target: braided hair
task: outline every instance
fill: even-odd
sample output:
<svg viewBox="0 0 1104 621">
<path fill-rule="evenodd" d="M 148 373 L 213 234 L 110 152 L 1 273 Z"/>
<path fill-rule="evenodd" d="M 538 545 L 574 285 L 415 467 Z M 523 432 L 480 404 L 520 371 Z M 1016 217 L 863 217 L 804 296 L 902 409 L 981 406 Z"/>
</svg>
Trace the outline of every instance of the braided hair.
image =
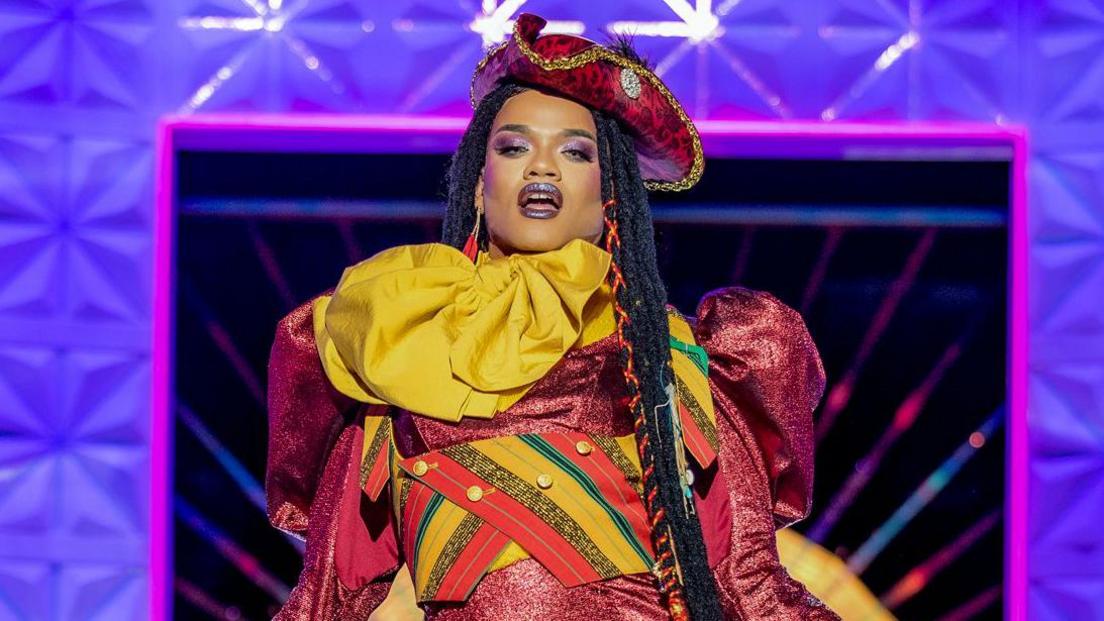
<svg viewBox="0 0 1104 621">
<path fill-rule="evenodd" d="M 656 555 L 655 575 L 673 619 L 713 620 L 723 618 L 698 518 L 684 511 L 684 494 L 679 477 L 667 385 L 673 382 L 665 288 L 659 275 L 650 209 L 632 138 L 617 120 L 592 110 L 597 130 L 602 196 L 606 226 L 606 248 L 612 256 L 610 274 L 620 347 L 620 361 L 626 384 L 642 472 L 643 494 Z M 443 243 L 461 249 L 475 224 L 474 196 L 476 183 L 484 165 L 486 147 L 493 121 L 503 103 L 526 88 L 508 81 L 482 98 L 451 162 L 447 177 L 448 189 L 447 209 L 443 225 Z M 480 249 L 486 249 L 490 240 L 484 223 L 477 234 Z"/>
</svg>

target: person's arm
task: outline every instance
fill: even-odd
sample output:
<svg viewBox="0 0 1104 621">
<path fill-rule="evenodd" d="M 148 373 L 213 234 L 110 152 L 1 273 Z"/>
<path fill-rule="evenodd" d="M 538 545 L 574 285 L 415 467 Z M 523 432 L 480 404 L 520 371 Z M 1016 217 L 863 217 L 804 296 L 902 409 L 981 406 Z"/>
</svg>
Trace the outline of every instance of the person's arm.
<svg viewBox="0 0 1104 621">
<path fill-rule="evenodd" d="M 833 619 L 839 618 L 789 575 L 779 561 L 774 531 L 806 516 L 811 504 L 813 455 L 812 413 L 824 392 L 825 374 L 818 354 L 801 316 L 769 294 L 734 287 L 715 291 L 704 298 L 697 312 L 696 341 L 709 353 L 709 376 L 717 420 L 719 470 L 715 483 L 723 486 L 727 501 L 726 519 L 720 522 L 728 531 L 728 549 L 713 569 L 726 618 L 786 621 Z"/>
<path fill-rule="evenodd" d="M 313 300 L 297 308 L 279 323 L 270 355 L 268 405 L 270 435 L 266 487 L 270 521 L 275 526 L 307 540 L 304 565 L 297 584 L 275 618 L 279 621 L 333 621 L 367 618 L 384 599 L 390 587 L 390 575 L 400 567 L 387 493 L 371 499 L 361 490 L 360 467 L 364 437 L 360 414 L 385 415 L 386 411 L 367 410 L 335 391 L 323 372 L 313 333 Z"/>
<path fill-rule="evenodd" d="M 375 610 L 367 621 L 423 621 L 424 613 L 417 605 L 413 581 L 408 567 L 405 563 L 395 575 L 386 598 Z"/>
<path fill-rule="evenodd" d="M 333 388 L 323 372 L 316 347 L 312 323 L 314 299 L 296 308 L 278 323 L 269 358 L 267 403 L 269 431 L 265 488 L 270 522 L 276 527 L 301 537 L 306 535 L 310 508 L 330 453 L 342 431 L 349 423 L 345 415 L 356 403 Z"/>
</svg>

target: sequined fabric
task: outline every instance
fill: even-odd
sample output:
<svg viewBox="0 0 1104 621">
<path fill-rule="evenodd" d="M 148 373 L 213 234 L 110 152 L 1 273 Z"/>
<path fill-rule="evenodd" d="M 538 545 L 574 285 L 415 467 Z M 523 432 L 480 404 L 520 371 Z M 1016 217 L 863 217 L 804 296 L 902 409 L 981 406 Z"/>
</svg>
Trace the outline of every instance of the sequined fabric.
<svg viewBox="0 0 1104 621">
<path fill-rule="evenodd" d="M 354 402 L 337 392 L 327 380 L 318 357 L 313 331 L 312 316 L 313 302 L 308 302 L 293 311 L 278 324 L 269 360 L 268 404 L 269 426 L 269 448 L 266 473 L 266 491 L 270 521 L 277 527 L 299 535 L 306 533 L 310 507 L 318 487 L 317 480 L 325 465 L 330 449 L 345 425 L 343 414 Z"/>
<path fill-rule="evenodd" d="M 774 529 L 806 517 L 811 505 L 813 453 L 812 412 L 824 392 L 825 377 L 820 358 L 800 316 L 769 294 L 731 287 L 706 296 L 698 307 L 697 341 L 710 355 L 710 380 L 718 417 L 720 476 L 724 481 L 731 518 L 728 555 L 713 570 L 727 618 L 737 619 L 766 619 L 786 621 L 832 619 L 839 618 L 788 575 L 778 560 Z"/>
<path fill-rule="evenodd" d="M 579 431 L 590 434 L 617 436 L 633 433 L 631 420 L 624 406 L 625 388 L 617 356 L 618 346 L 616 334 L 612 334 L 585 347 L 567 352 L 556 367 L 534 384 L 520 401 L 491 419 L 467 418 L 455 424 L 399 410 L 395 418 L 396 429 L 406 433 L 396 433 L 397 447 L 402 455 L 411 455 L 460 443 L 506 435 L 563 431 Z"/>
<path fill-rule="evenodd" d="M 394 572 L 399 566 L 395 536 L 389 520 L 390 506 L 386 498 L 368 504 L 360 492 L 358 472 L 363 431 L 346 414 L 354 404 L 332 390 L 323 373 L 314 342 L 310 302 L 292 312 L 280 322 L 270 357 L 269 372 L 269 451 L 266 478 L 269 517 L 272 525 L 307 539 L 303 570 L 297 585 L 275 618 L 279 621 L 340 620 L 366 620 L 387 594 L 389 582 L 381 579 Z"/>
<path fill-rule="evenodd" d="M 650 574 L 636 574 L 570 588 L 563 587 L 539 562 L 532 559 L 525 559 L 486 576 L 464 605 L 454 605 L 431 603 L 425 608 L 427 621 L 499 621 L 507 619 L 574 621 L 596 621 L 600 619 L 615 619 L 619 621 L 653 621 L 667 619 L 667 614 Z"/>
<path fill-rule="evenodd" d="M 708 473 L 695 483 L 698 507 L 726 618 L 788 620 L 838 618 L 785 573 L 777 558 L 774 529 L 799 519 L 808 513 L 812 481 L 812 411 L 823 394 L 825 378 L 820 359 L 799 315 L 768 294 L 730 287 L 707 295 L 698 308 L 695 335 L 710 357 L 709 377 L 715 401 L 720 444 L 718 472 Z M 327 392 L 318 360 L 280 361 L 276 355 L 300 355 L 310 340 L 309 321 L 296 323 L 293 318 L 310 314 L 310 302 L 282 322 L 270 365 L 271 392 L 276 396 L 271 446 L 268 495 L 277 506 L 271 517 L 277 525 L 309 523 L 307 560 L 298 585 L 278 620 L 363 620 L 385 595 L 388 576 L 398 562 L 392 526 L 377 523 L 362 529 L 340 513 L 371 519 L 377 512 L 339 494 L 359 440 L 347 430 L 331 451 L 333 431 L 347 424 L 340 408 L 319 398 Z M 516 433 L 571 430 L 610 435 L 631 434 L 631 423 L 625 410 L 623 380 L 618 367 L 615 335 L 569 352 L 513 406 L 489 420 L 467 419 L 454 424 L 400 412 L 394 416 L 398 449 L 404 456 L 478 439 Z M 531 558 L 487 574 L 463 605 L 427 604 L 428 619 L 594 619 L 629 620 L 667 618 L 649 574 L 637 574 L 567 589 Z M 318 483 L 313 503 L 302 516 L 303 502 Z M 301 455 L 315 459 L 309 465 L 284 463 Z M 323 455 L 330 461 L 319 479 Z M 386 505 L 380 505 L 378 515 L 387 514 Z M 294 433 L 296 417 L 304 422 Z"/>
</svg>

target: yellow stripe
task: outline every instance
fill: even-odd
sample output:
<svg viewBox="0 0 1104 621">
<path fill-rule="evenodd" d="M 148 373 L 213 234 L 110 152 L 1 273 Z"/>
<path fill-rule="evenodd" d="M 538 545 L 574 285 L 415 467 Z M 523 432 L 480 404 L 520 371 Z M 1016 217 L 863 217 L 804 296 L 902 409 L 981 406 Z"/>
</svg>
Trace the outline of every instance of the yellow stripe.
<svg viewBox="0 0 1104 621">
<path fill-rule="evenodd" d="M 412 481 L 398 465 L 402 458 L 396 447 L 394 442 L 391 442 L 389 463 L 391 484 L 391 497 L 393 514 L 398 525 L 402 524 L 402 518 Z M 400 533 L 404 538 L 406 533 Z"/>
<path fill-rule="evenodd" d="M 542 490 L 543 494 L 560 507 L 583 528 L 604 555 L 608 558 L 624 573 L 633 573 L 648 570 L 619 532 L 617 527 L 602 508 L 589 495 L 587 491 L 557 465 L 518 439 L 513 437 L 485 440 L 486 446 L 476 446 L 479 450 L 521 478 L 536 486 L 537 476 L 548 473 L 553 479 L 552 487 Z"/>
<path fill-rule="evenodd" d="M 361 489 L 365 486 L 370 470 L 374 464 L 380 450 L 386 450 L 385 442 L 389 443 L 390 426 L 388 416 L 366 416 L 364 422 L 364 430 L 361 459 L 360 463 L 359 482 Z M 388 423 L 387 427 L 383 428 L 384 423 Z"/>
<path fill-rule="evenodd" d="M 670 335 L 685 343 L 696 344 L 692 329 L 689 324 L 678 311 L 668 308 L 668 322 Z"/>
<path fill-rule="evenodd" d="M 686 355 L 676 351 L 672 351 L 672 366 L 679 383 L 692 394 L 705 413 L 709 421 L 715 425 L 716 421 L 712 398 L 707 378 L 698 370 L 696 366 Z"/>
<path fill-rule="evenodd" d="M 553 487 L 541 491 L 560 507 L 586 531 L 604 554 L 620 568 L 625 564 L 624 549 L 619 536 L 613 535 L 614 524 L 605 517 L 604 512 L 588 496 L 588 492 L 553 462 L 521 441 L 511 437 L 493 440 L 486 446 L 479 449 L 518 476 L 535 485 L 538 475 L 549 474 L 553 479 Z"/>
<path fill-rule="evenodd" d="M 476 448 L 473 444 L 454 445 L 443 449 L 442 453 L 529 509 L 533 515 L 555 530 L 598 574 L 604 577 L 617 576 L 620 571 L 615 563 L 604 554 L 587 530 L 568 514 L 566 510 L 544 494 L 535 484 L 516 474 Z M 511 515 L 502 520 L 516 520 L 523 527 L 525 521 Z"/>
<path fill-rule="evenodd" d="M 419 548 L 414 552 L 418 565 L 414 569 L 417 597 L 421 600 L 425 592 L 433 568 L 436 561 L 441 555 L 452 536 L 468 514 L 468 512 L 445 498 L 425 528 Z M 416 536 L 413 532 L 407 536 Z"/>
<path fill-rule="evenodd" d="M 530 557 L 527 551 L 515 542 L 511 540 L 489 567 L 488 572 L 504 568 L 516 562 Z"/>
<path fill-rule="evenodd" d="M 470 543 L 475 534 L 484 523 L 481 519 L 468 512 L 450 535 L 441 555 L 433 559 L 431 568 L 423 596 L 435 597 L 439 593 L 441 584 L 445 576 L 450 570 L 459 556 Z"/>
<path fill-rule="evenodd" d="M 362 447 L 361 463 L 363 464 L 370 450 L 373 440 L 378 432 L 381 425 L 388 420 L 386 416 L 365 416 L 364 423 L 364 439 Z"/>
<path fill-rule="evenodd" d="M 635 435 L 631 434 L 623 436 L 617 436 L 612 439 L 620 449 L 624 460 L 617 459 L 617 456 L 609 456 L 624 472 L 622 464 L 626 463 L 631 466 L 633 477 L 628 480 L 639 493 L 642 493 L 642 471 L 639 460 L 638 451 Z"/>
<path fill-rule="evenodd" d="M 711 391 L 709 385 L 708 380 L 694 363 L 685 353 L 672 349 L 672 368 L 683 387 L 690 391 L 710 421 L 715 425 L 716 421 Z M 678 313 L 669 313 L 669 326 L 671 335 L 685 343 L 697 345 L 692 331 L 688 323 Z"/>
</svg>

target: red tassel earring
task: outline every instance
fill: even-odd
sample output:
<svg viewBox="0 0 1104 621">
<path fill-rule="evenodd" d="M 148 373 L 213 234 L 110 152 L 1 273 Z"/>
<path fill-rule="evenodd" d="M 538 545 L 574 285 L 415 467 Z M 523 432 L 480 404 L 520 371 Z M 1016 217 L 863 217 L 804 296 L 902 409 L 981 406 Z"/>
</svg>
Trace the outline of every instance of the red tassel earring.
<svg viewBox="0 0 1104 621">
<path fill-rule="evenodd" d="M 474 263 L 478 257 L 479 248 L 478 237 L 482 212 L 482 208 L 476 207 L 476 220 L 472 232 L 467 239 L 462 252 L 466 256 Z"/>
</svg>

